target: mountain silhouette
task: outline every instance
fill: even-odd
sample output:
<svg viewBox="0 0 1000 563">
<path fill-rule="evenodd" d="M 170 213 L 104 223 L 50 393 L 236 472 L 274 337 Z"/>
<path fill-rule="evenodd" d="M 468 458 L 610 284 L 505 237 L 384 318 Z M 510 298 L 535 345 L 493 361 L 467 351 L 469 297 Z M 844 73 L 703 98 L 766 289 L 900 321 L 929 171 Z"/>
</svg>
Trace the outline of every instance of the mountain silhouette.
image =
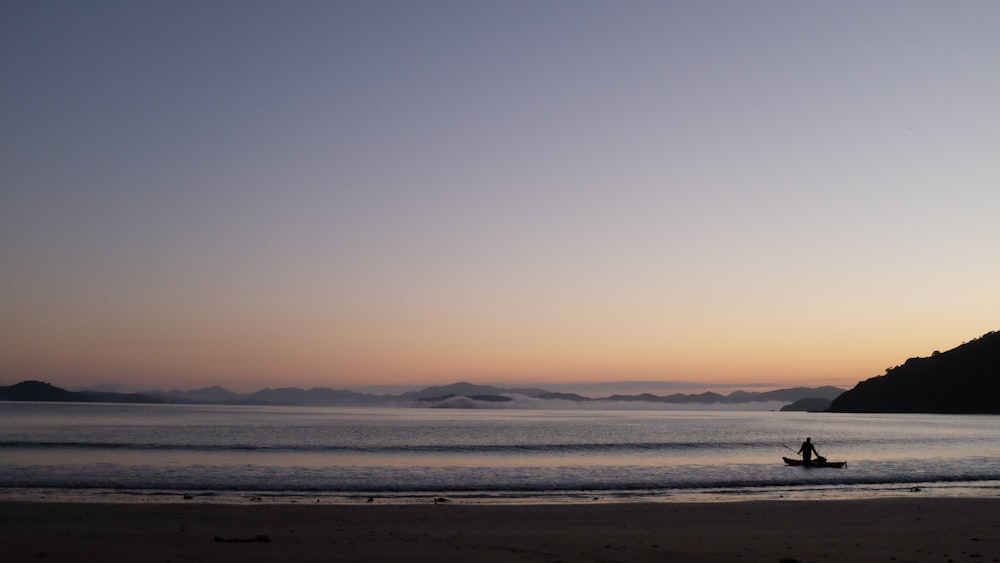
<svg viewBox="0 0 1000 563">
<path fill-rule="evenodd" d="M 827 410 L 831 404 L 831 400 L 821 397 L 810 397 L 797 400 L 792 403 L 781 408 L 780 411 L 787 412 L 819 412 Z"/>
<path fill-rule="evenodd" d="M 11 386 L 0 387 L 0 400 L 9 401 L 76 402 L 142 403 L 164 403 L 164 399 L 136 393 L 120 393 L 93 391 L 72 392 L 52 385 L 48 383 L 32 380 L 27 380 Z"/>
<path fill-rule="evenodd" d="M 646 393 L 637 395 L 614 395 L 597 399 L 570 393 L 552 393 L 538 388 L 504 388 L 460 382 L 448 385 L 431 387 L 398 395 L 376 395 L 320 387 L 305 389 L 292 387 L 280 388 L 266 388 L 250 394 L 238 394 L 217 386 L 188 391 L 148 391 L 141 393 L 114 393 L 91 391 L 71 392 L 40 381 L 26 381 L 0 389 L 0 400 L 24 401 L 211 404 L 313 406 L 376 406 L 385 407 L 442 406 L 474 408 L 480 406 L 513 403 L 512 397 L 533 399 L 532 408 L 545 406 L 546 401 L 557 408 L 560 403 L 608 403 L 612 408 L 616 402 L 699 405 L 758 403 L 780 401 L 790 402 L 807 397 L 824 397 L 830 400 L 844 391 L 835 387 L 804 388 L 800 387 L 763 392 L 734 391 L 727 396 L 712 392 L 660 396 Z"/>
<path fill-rule="evenodd" d="M 1000 414 L 1000 332 L 995 331 L 945 352 L 935 352 L 929 357 L 908 359 L 904 364 L 887 370 L 885 374 L 863 381 L 834 400 L 828 410 L 832 412 L 876 413 Z"/>
</svg>

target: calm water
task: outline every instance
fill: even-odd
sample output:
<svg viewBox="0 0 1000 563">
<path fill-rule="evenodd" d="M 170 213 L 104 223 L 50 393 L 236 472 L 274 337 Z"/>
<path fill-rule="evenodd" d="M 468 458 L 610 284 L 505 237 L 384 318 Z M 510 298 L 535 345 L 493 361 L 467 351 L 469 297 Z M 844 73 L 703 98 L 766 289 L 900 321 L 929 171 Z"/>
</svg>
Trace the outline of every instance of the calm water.
<svg viewBox="0 0 1000 563">
<path fill-rule="evenodd" d="M 439 495 L 482 500 L 576 501 L 593 498 L 657 500 L 730 498 L 743 496 L 785 498 L 865 495 L 908 492 L 989 496 L 1000 494 L 1000 416 L 860 415 L 759 412 L 722 412 L 391 409 L 21 403 L 0 403 L 0 491 L 4 494 L 185 494 L 241 498 L 377 498 L 416 499 Z M 849 461 L 843 470 L 788 467 L 780 461 L 808 435 L 828 459 Z"/>
</svg>

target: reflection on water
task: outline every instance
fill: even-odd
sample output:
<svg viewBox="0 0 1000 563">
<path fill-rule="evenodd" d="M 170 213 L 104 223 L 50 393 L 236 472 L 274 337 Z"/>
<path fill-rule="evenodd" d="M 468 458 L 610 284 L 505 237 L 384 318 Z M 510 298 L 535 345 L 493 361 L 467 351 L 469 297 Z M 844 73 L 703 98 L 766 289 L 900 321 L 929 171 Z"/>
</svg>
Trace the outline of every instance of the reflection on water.
<svg viewBox="0 0 1000 563">
<path fill-rule="evenodd" d="M 682 490 L 738 488 L 744 490 L 797 487 L 859 487 L 880 484 L 986 482 L 1000 479 L 1000 418 L 988 416 L 875 415 L 742 412 L 468 410 L 0 403 L 0 487 L 309 491 L 329 492 L 502 491 L 543 494 L 547 491 L 606 491 L 672 494 Z M 810 435 L 822 455 L 849 463 L 842 471 L 785 467 L 780 461 Z"/>
</svg>

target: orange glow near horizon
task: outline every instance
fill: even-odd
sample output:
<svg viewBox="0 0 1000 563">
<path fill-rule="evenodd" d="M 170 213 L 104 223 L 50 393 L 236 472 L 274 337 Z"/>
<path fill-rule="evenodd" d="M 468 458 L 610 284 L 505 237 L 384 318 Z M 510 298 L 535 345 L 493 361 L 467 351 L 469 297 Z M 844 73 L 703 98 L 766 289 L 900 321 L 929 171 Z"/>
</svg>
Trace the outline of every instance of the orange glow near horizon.
<svg viewBox="0 0 1000 563">
<path fill-rule="evenodd" d="M 179 326 L 172 331 L 155 323 L 107 332 L 49 331 L 45 336 L 25 330 L 7 340 L 12 344 L 2 358 L 6 385 L 28 378 L 39 378 L 71 387 L 111 383 L 134 390 L 153 387 L 194 388 L 216 384 L 246 392 L 265 387 L 298 386 L 350 387 L 364 385 L 433 385 L 464 381 L 476 383 L 587 383 L 622 381 L 664 381 L 700 383 L 706 387 L 771 384 L 777 387 L 831 385 L 849 387 L 908 359 L 959 345 L 987 330 L 956 340 L 952 335 L 921 333 L 917 339 L 887 329 L 877 340 L 870 332 L 816 328 L 811 331 L 773 333 L 738 327 L 731 331 L 677 330 L 666 324 L 627 327 L 622 324 L 591 326 L 536 322 L 530 329 L 517 330 L 497 324 L 472 332 L 445 326 L 319 325 L 309 323 L 277 325 L 261 322 L 198 328 Z"/>
</svg>

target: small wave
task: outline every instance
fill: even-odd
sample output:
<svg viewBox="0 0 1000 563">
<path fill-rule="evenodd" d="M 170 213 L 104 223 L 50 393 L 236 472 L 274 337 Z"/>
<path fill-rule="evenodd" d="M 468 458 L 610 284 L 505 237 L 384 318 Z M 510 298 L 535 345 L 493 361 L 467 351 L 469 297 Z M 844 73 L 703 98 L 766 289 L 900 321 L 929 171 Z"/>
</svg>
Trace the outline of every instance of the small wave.
<svg viewBox="0 0 1000 563">
<path fill-rule="evenodd" d="M 811 486 L 857 487 L 862 486 L 911 486 L 923 483 L 1000 482 L 1000 468 L 957 471 L 952 470 L 903 472 L 891 467 L 876 467 L 854 471 L 842 470 L 808 470 L 767 465 L 646 467 L 642 466 L 602 466 L 436 467 L 345 466 L 314 468 L 243 465 L 228 466 L 192 465 L 187 467 L 96 463 L 57 466 L 19 465 L 0 464 L 0 487 L 12 488 L 23 487 L 66 489 L 152 489 L 201 491 L 224 490 L 277 490 L 301 492 L 352 492 L 415 493 L 448 490 L 470 493 L 504 491 L 531 493 L 601 490 L 608 491 L 651 491 L 662 493 L 700 489 L 738 489 L 759 490 Z"/>
<path fill-rule="evenodd" d="M 223 444 L 162 443 L 93 442 L 80 441 L 0 441 L 0 448 L 11 449 L 17 448 L 30 450 L 53 449 L 118 450 L 153 451 L 157 450 L 222 452 L 229 451 L 290 452 L 324 453 L 421 454 L 436 453 L 452 455 L 471 454 L 533 454 L 643 452 L 676 452 L 717 451 L 725 449 L 764 447 L 759 444 L 743 443 L 652 442 L 578 443 L 508 444 L 417 444 L 395 445 L 311 444 L 277 444 L 243 443 Z"/>
</svg>

